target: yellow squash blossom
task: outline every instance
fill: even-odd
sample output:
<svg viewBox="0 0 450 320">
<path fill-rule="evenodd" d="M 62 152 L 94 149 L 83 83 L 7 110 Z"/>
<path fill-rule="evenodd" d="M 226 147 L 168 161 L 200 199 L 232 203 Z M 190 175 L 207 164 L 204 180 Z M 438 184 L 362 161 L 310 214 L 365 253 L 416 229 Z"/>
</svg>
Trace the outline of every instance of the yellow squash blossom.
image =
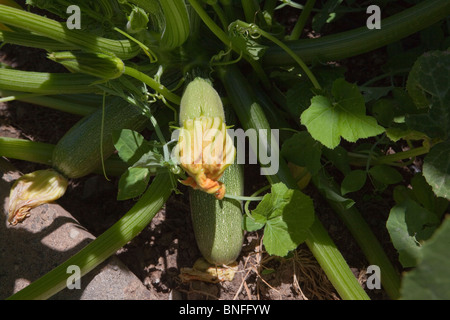
<svg viewBox="0 0 450 320">
<path fill-rule="evenodd" d="M 195 78 L 187 87 L 182 97 L 180 108 L 180 129 L 177 148 L 181 167 L 185 170 L 189 177 L 181 182 L 196 189 L 199 189 L 210 194 L 214 194 L 217 199 L 223 199 L 226 191 L 225 185 L 222 182 L 218 181 L 227 167 L 233 163 L 236 155 L 236 151 L 232 139 L 228 134 L 226 125 L 222 102 L 216 90 L 211 86 L 210 82 L 201 78 Z"/>
</svg>

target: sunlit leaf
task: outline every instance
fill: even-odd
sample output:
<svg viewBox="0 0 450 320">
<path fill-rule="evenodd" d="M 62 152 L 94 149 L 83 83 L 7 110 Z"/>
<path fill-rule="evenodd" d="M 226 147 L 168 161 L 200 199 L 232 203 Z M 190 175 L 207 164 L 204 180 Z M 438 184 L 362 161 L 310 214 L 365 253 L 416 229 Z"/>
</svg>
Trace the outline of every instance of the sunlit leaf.
<svg viewBox="0 0 450 320">
<path fill-rule="evenodd" d="M 340 144 L 341 137 L 350 142 L 355 142 L 359 139 L 375 136 L 384 132 L 384 128 L 378 125 L 375 118 L 366 115 L 366 111 L 364 102 L 364 98 L 359 91 L 358 87 L 345 81 L 344 79 L 337 79 L 333 85 L 332 92 L 334 99 L 333 101 L 324 96 L 316 96 L 311 99 L 311 106 L 301 114 L 301 121 L 307 128 L 312 137 L 331 149 L 336 147 Z"/>
</svg>

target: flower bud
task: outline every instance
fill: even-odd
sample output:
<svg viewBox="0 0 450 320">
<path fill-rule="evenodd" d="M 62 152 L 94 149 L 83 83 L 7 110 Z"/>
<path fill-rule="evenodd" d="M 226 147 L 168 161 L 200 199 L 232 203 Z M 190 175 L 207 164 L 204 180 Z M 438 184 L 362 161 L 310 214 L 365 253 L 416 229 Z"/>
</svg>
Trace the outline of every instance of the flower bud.
<svg viewBox="0 0 450 320">
<path fill-rule="evenodd" d="M 63 196 L 67 188 L 68 182 L 62 175 L 53 170 L 49 169 L 47 170 L 40 170 L 24 175 L 17 180 L 12 187 L 10 193 L 8 222 L 13 225 L 23 221 L 29 214 L 30 210 L 42 204 L 51 202 L 56 200 Z"/>
<path fill-rule="evenodd" d="M 223 122 L 225 117 L 221 98 L 208 80 L 198 77 L 188 84 L 183 94 L 180 105 L 180 125 L 183 125 L 185 120 L 203 117 L 220 117 Z"/>
<path fill-rule="evenodd" d="M 48 55 L 48 58 L 63 65 L 72 72 L 82 73 L 94 76 L 106 80 L 114 79 L 120 77 L 123 73 L 125 69 L 125 66 L 122 60 L 114 56 L 101 53 L 75 52 L 54 52 Z"/>
</svg>

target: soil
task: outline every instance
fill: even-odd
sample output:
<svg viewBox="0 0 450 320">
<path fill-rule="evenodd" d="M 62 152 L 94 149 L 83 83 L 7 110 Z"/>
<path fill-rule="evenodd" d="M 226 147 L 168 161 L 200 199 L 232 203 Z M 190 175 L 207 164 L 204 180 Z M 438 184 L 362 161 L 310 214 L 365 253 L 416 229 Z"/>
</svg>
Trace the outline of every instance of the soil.
<svg viewBox="0 0 450 320">
<path fill-rule="evenodd" d="M 239 269 L 233 281 L 213 284 L 196 281 L 183 284 L 179 279 L 180 268 L 191 267 L 200 255 L 192 230 L 187 189 L 179 185 L 182 195 L 172 195 L 164 207 L 141 233 L 120 250 L 116 254 L 158 299 L 186 299 L 209 300 L 213 299 L 262 300 L 336 300 L 340 298 L 306 245 L 302 244 L 286 258 L 269 256 L 262 245 L 262 236 L 260 232 L 246 233 L 242 252 L 238 259 Z M 71 181 L 68 190 L 58 203 L 71 213 L 93 235 L 98 236 L 120 218 L 133 205 L 134 201 L 116 201 L 118 177 L 109 177 L 110 181 L 99 175 L 90 175 L 83 178 Z M 15 101 L 0 104 L 0 136 L 15 137 L 56 144 L 62 136 L 80 117 L 42 107 Z M 313 198 L 317 214 L 359 281 L 371 298 L 378 300 L 389 299 L 382 289 L 368 290 L 365 285 L 367 268 L 369 264 L 348 230 L 313 187 L 309 186 L 304 192 Z M 358 206 L 393 261 L 397 260 L 384 226 L 393 199 L 372 194 L 372 191 L 363 190 L 354 196 Z M 42 50 L 5 45 L 0 49 L 0 61 L 22 70 L 64 72 L 62 68 L 48 60 Z M 257 173 L 258 167 L 250 165 L 245 167 L 246 183 L 246 194 L 250 194 L 266 183 L 265 178 Z M 364 64 L 364 59 L 370 59 L 372 69 L 376 68 L 373 62 L 382 63 L 384 51 L 380 50 L 352 59 L 347 66 Z M 9 159 L 22 173 L 32 172 L 45 166 L 17 160 Z"/>
</svg>

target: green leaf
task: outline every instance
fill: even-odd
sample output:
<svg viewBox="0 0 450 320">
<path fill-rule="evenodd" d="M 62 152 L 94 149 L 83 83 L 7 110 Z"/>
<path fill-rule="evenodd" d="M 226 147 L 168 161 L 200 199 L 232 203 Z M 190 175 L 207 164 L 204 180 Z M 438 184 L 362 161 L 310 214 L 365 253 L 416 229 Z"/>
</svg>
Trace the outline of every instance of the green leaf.
<svg viewBox="0 0 450 320">
<path fill-rule="evenodd" d="M 309 132 L 313 138 L 319 141 L 327 147 L 333 149 L 340 144 L 341 137 L 350 142 L 355 142 L 359 139 L 375 136 L 384 132 L 384 128 L 378 125 L 375 118 L 366 115 L 364 99 L 356 85 L 348 83 L 343 79 L 338 79 L 333 83 L 332 94 L 334 98 L 334 102 L 324 96 L 316 96 L 311 99 L 311 106 L 301 114 L 301 123 L 306 126 Z"/>
<path fill-rule="evenodd" d="M 386 99 L 380 99 L 374 104 L 372 108 L 372 112 L 374 116 L 380 124 L 387 127 L 390 126 L 393 121 L 395 116 L 394 109 L 394 103 L 392 100 Z"/>
<path fill-rule="evenodd" d="M 360 87 L 360 91 L 361 91 L 364 97 L 365 101 L 365 103 L 368 103 L 372 101 L 377 101 L 382 97 L 386 96 L 393 88 L 394 87 Z"/>
<path fill-rule="evenodd" d="M 344 195 L 347 193 L 354 192 L 360 190 L 365 184 L 367 176 L 366 172 L 362 170 L 354 170 L 345 176 L 341 184 L 341 194 Z"/>
<path fill-rule="evenodd" d="M 412 191 L 413 195 L 417 202 L 430 211 L 435 213 L 439 220 L 445 212 L 449 205 L 449 201 L 447 199 L 440 197 L 436 197 L 431 187 L 421 173 L 417 173 L 411 180 Z"/>
<path fill-rule="evenodd" d="M 346 198 L 341 195 L 339 191 L 340 190 L 336 191 L 336 189 L 334 186 L 334 181 L 330 179 L 317 179 L 317 176 L 313 176 L 313 179 L 315 184 L 318 189 L 322 191 L 324 196 L 331 201 L 340 203 L 347 209 L 351 208 L 355 203 L 352 199 Z"/>
<path fill-rule="evenodd" d="M 148 183 L 150 179 L 150 174 L 148 169 L 144 168 L 128 168 L 122 175 L 119 181 L 118 190 L 117 200 L 125 200 L 134 198 L 139 196 L 146 190 Z"/>
<path fill-rule="evenodd" d="M 322 152 L 321 151 L 322 145 L 312 138 L 308 132 L 300 132 L 296 133 L 288 139 L 283 143 L 281 151 L 281 155 L 287 160 L 301 167 L 306 167 L 312 176 L 321 168 L 321 163 L 320 161 Z"/>
<path fill-rule="evenodd" d="M 147 28 L 147 24 L 149 23 L 149 19 L 148 14 L 143 9 L 136 6 L 133 6 L 133 8 L 129 17 L 128 18 L 127 28 L 127 32 L 132 33 L 136 33 L 142 30 L 148 29 Z"/>
<path fill-rule="evenodd" d="M 450 137 L 450 108 L 448 107 L 450 104 L 450 99 L 448 99 L 447 106 L 440 105 L 436 99 L 432 97 L 431 106 L 427 113 L 406 115 L 405 122 L 410 129 L 417 131 L 422 132 L 431 138 L 439 138 L 445 140 Z"/>
<path fill-rule="evenodd" d="M 431 186 L 434 192 L 437 196 L 446 198 L 446 199 L 450 200 L 450 141 L 448 140 L 432 147 L 427 155 L 424 160 L 423 169 L 423 174 L 426 180 Z"/>
<path fill-rule="evenodd" d="M 150 150 L 150 146 L 141 134 L 132 130 L 126 129 L 121 130 L 113 132 L 112 136 L 114 145 L 118 152 L 119 157 L 125 162 L 129 165 L 132 165 L 138 160 L 147 152 Z"/>
<path fill-rule="evenodd" d="M 310 106 L 310 102 L 314 95 L 311 89 L 311 84 L 306 81 L 302 81 L 297 83 L 287 90 L 286 97 L 287 107 L 292 115 L 297 116 L 295 117 L 300 117 L 301 113 L 306 110 Z"/>
<path fill-rule="evenodd" d="M 424 108 L 430 106 L 428 95 L 435 97 L 437 97 L 439 102 L 443 102 L 444 100 L 449 98 L 450 84 L 450 51 L 432 51 L 424 54 L 416 60 L 409 74 L 406 87 L 409 94 L 418 108 Z"/>
<path fill-rule="evenodd" d="M 287 107 L 291 113 L 297 117 L 310 106 L 311 100 L 314 96 L 314 92 L 315 90 L 309 80 L 301 78 L 299 82 L 298 72 L 302 72 L 294 70 L 289 72 L 290 77 L 283 81 L 285 85 L 289 87 L 286 94 Z M 331 90 L 333 83 L 336 79 L 343 78 L 346 70 L 342 67 L 332 67 L 329 66 L 325 67 L 314 67 L 313 72 L 319 82 L 324 90 Z M 291 77 L 293 73 L 295 76 Z"/>
<path fill-rule="evenodd" d="M 369 169 L 369 174 L 376 180 L 382 183 L 387 185 L 394 184 L 401 182 L 403 179 L 402 175 L 394 168 L 387 165 L 377 165 Z"/>
<path fill-rule="evenodd" d="M 272 185 L 271 193 L 264 196 L 263 199 L 253 211 L 252 216 L 257 223 L 265 223 L 263 244 L 270 255 L 285 256 L 292 250 L 296 249 L 300 243 L 306 240 L 308 233 L 307 231 L 314 221 L 314 208 L 312 199 L 298 190 L 288 189 L 282 182 Z"/>
<path fill-rule="evenodd" d="M 148 151 L 148 152 L 142 155 L 141 158 L 134 163 L 133 168 L 146 168 L 150 170 L 150 172 L 156 173 L 157 169 L 163 166 L 163 156 L 160 154 L 153 151 Z"/>
<path fill-rule="evenodd" d="M 350 159 L 349 161 L 348 153 L 346 149 L 340 146 L 337 147 L 333 149 L 325 148 L 321 151 L 325 156 L 333 165 L 334 166 L 345 175 L 349 173 L 351 170 L 349 163 Z"/>
<path fill-rule="evenodd" d="M 256 222 L 254 218 L 250 216 L 246 215 L 244 215 L 243 218 L 243 229 L 249 232 L 251 232 L 259 230 L 263 228 L 265 224 L 265 222 L 263 223 Z"/>
<path fill-rule="evenodd" d="M 395 143 L 401 139 L 408 140 L 423 140 L 428 139 L 427 135 L 418 131 L 417 131 L 402 127 L 393 127 L 395 126 L 386 129 L 386 136 Z"/>
<path fill-rule="evenodd" d="M 399 259 L 403 267 L 411 267 L 415 266 L 421 254 L 420 249 L 420 242 L 429 238 L 434 231 L 439 222 L 436 215 L 422 207 L 414 201 L 409 198 L 405 198 L 402 202 L 393 207 L 390 212 L 386 225 L 393 244 L 399 254 Z"/>
<path fill-rule="evenodd" d="M 415 269 L 409 272 L 404 276 L 401 289 L 401 298 L 407 300 L 450 300 L 450 256 L 448 253 L 448 245 L 450 242 L 450 219 L 448 218 L 443 221 L 442 225 L 438 228 L 432 238 L 425 242 L 421 250 L 421 258 Z"/>
<path fill-rule="evenodd" d="M 407 115 L 405 120 L 407 125 L 412 129 L 422 132 L 433 138 L 440 138 L 446 140 L 450 135 L 450 51 L 432 51 L 425 54 L 418 58 L 411 71 L 408 77 L 407 88 L 409 94 L 418 108 L 428 108 L 425 113 Z"/>
</svg>

